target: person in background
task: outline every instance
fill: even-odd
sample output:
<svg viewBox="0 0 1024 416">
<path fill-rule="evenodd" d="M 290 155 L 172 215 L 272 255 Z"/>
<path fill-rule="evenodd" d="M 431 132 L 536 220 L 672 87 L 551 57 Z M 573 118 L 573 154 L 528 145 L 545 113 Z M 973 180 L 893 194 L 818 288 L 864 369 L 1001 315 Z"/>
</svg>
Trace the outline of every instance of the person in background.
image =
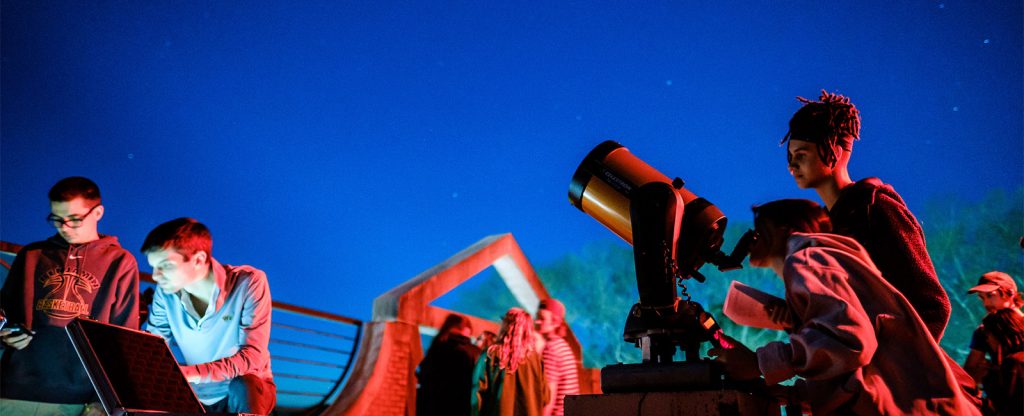
<svg viewBox="0 0 1024 416">
<path fill-rule="evenodd" d="M 784 281 L 785 299 L 793 316 L 788 342 L 770 342 L 754 352 L 732 338 L 726 337 L 728 347 L 714 348 L 709 352 L 722 365 L 727 375 L 734 380 L 750 380 L 762 377 L 769 387 L 799 375 L 790 401 L 808 404 L 813 414 L 892 415 L 899 414 L 929 414 L 962 415 L 980 414 L 979 410 L 961 389 L 947 357 L 913 307 L 880 273 L 863 247 L 851 238 L 829 233 L 831 224 L 824 210 L 814 202 L 806 200 L 781 200 L 753 207 L 756 238 L 750 248 L 750 264 L 755 267 L 770 268 Z"/>
<path fill-rule="evenodd" d="M 481 349 L 474 345 L 470 337 L 472 333 L 472 324 L 468 318 L 457 314 L 449 314 L 431 343 L 419 367 L 418 377 L 419 387 L 417 394 L 417 415 L 422 416 L 468 416 L 470 412 L 470 399 L 473 383 L 472 377 L 476 362 L 481 353 Z"/>
<path fill-rule="evenodd" d="M 497 334 L 493 332 L 488 330 L 483 330 L 480 334 L 476 339 L 475 344 L 481 351 L 485 351 L 495 342 L 497 338 Z"/>
<path fill-rule="evenodd" d="M 508 310 L 503 319 L 496 342 L 480 357 L 475 368 L 473 377 L 474 383 L 472 394 L 471 414 L 487 416 L 542 416 L 544 407 L 551 398 L 543 371 L 541 357 L 537 350 L 533 327 L 534 323 L 529 314 L 522 309 L 514 307 Z"/>
<path fill-rule="evenodd" d="M 564 400 L 566 395 L 579 395 L 578 361 L 571 348 L 564 338 L 567 334 L 567 325 L 565 321 L 566 308 L 559 300 L 548 298 L 540 302 L 536 316 L 536 330 L 545 340 L 542 356 L 544 371 L 552 399 L 544 409 L 544 416 L 564 416 Z"/>
<path fill-rule="evenodd" d="M 264 272 L 250 266 L 223 265 L 212 257 L 212 235 L 205 225 L 191 218 L 179 218 L 159 225 L 148 234 L 141 248 L 153 270 L 152 279 L 157 283 L 146 329 L 164 338 L 171 344 L 176 344 L 185 361 L 179 366 L 207 411 L 218 412 L 269 414 L 276 403 L 276 387 L 273 381 L 268 348 L 271 326 L 272 303 L 267 278 Z"/>
<path fill-rule="evenodd" d="M 982 275 L 977 285 L 969 289 L 967 293 L 975 293 L 981 301 L 987 313 L 979 327 L 974 331 L 964 368 L 980 385 L 985 395 L 983 409 L 986 415 L 1024 415 L 1024 312 L 1020 311 L 1024 301 L 1012 277 L 1005 272 L 993 271 Z"/>
<path fill-rule="evenodd" d="M 859 112 L 847 97 L 822 90 L 819 101 L 796 97 L 804 104 L 792 117 L 782 144 L 788 144 L 787 155 L 788 169 L 799 188 L 815 190 L 825 205 L 833 227 L 833 233 L 853 238 L 866 250 L 884 278 L 908 300 L 928 326 L 929 331 L 937 341 L 941 339 L 951 314 L 951 305 L 947 294 L 941 285 L 926 248 L 924 235 L 920 225 L 899 194 L 889 185 L 874 176 L 853 182 L 848 169 L 854 141 L 859 139 L 861 120 Z"/>
<path fill-rule="evenodd" d="M 3 357 L 0 363 L 0 415 L 104 414 L 83 366 L 63 329 L 72 319 L 84 315 L 96 320 L 134 329 L 138 329 L 139 290 L 137 262 L 131 254 L 120 246 L 116 237 L 100 234 L 97 224 L 106 214 L 98 186 L 85 177 L 68 177 L 57 182 L 49 191 L 50 211 L 46 221 L 56 229 L 56 234 L 46 240 L 29 244 L 18 253 L 0 293 L 0 305 L 10 323 L 23 325 L 26 331 L 18 333 L 9 325 L 0 331 Z"/>
</svg>

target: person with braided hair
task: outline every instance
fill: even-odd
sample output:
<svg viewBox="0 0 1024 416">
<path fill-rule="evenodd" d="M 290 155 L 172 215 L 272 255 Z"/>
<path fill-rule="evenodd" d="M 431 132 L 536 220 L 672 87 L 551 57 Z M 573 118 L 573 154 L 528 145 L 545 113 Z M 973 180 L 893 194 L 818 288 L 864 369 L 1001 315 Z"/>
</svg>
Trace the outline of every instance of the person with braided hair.
<svg viewBox="0 0 1024 416">
<path fill-rule="evenodd" d="M 864 247 L 887 281 L 891 284 L 912 304 L 937 342 L 941 338 L 951 315 L 951 307 L 948 295 L 939 282 L 934 266 L 926 249 L 924 235 L 920 225 L 899 194 L 890 186 L 874 176 L 854 182 L 851 178 L 848 169 L 854 141 L 859 139 L 861 121 L 859 112 L 848 97 L 823 91 L 818 101 L 797 97 L 803 105 L 790 119 L 788 132 L 779 144 L 788 144 L 787 158 L 788 168 L 798 187 L 815 190 L 825 205 L 835 233 L 853 238 Z"/>
<path fill-rule="evenodd" d="M 542 360 L 534 332 L 534 322 L 530 314 L 520 308 L 512 307 L 505 315 L 495 343 L 489 347 L 477 362 L 473 378 L 475 382 L 471 396 L 471 414 L 489 416 L 542 416 L 544 408 L 550 398 L 550 394 L 542 367 Z"/>
</svg>

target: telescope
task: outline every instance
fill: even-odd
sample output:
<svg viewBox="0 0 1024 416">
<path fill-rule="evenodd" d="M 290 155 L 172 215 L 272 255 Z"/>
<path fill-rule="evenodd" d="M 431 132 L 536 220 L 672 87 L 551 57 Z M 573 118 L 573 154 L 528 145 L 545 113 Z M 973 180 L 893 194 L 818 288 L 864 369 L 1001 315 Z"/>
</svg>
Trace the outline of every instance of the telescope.
<svg viewBox="0 0 1024 416">
<path fill-rule="evenodd" d="M 698 269 L 710 262 L 723 271 L 740 268 L 754 234 L 750 230 L 740 239 L 730 255 L 721 252 L 727 218 L 715 205 L 686 189 L 684 181 L 678 177 L 672 180 L 634 155 L 616 141 L 605 141 L 594 148 L 583 160 L 573 175 L 569 190 L 569 200 L 577 208 L 597 220 L 633 247 L 639 300 L 628 313 L 623 335 L 624 341 L 633 343 L 642 350 L 642 364 L 616 364 L 602 369 L 602 389 L 607 392 L 663 390 L 710 387 L 722 382 L 722 374 L 713 361 L 699 358 L 699 349 L 704 342 L 717 343 L 720 328 L 715 320 L 699 303 L 691 301 L 683 282 L 690 278 L 704 283 L 705 278 Z M 685 362 L 672 363 L 677 348 L 685 354 Z"/>
</svg>

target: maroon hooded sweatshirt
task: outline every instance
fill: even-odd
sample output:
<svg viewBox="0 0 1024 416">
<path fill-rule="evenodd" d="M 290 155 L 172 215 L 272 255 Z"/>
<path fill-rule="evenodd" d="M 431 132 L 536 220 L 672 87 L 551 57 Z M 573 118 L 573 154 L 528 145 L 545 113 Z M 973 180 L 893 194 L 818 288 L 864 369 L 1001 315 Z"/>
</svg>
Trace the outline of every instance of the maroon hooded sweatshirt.
<svg viewBox="0 0 1024 416">
<path fill-rule="evenodd" d="M 85 244 L 70 245 L 57 234 L 47 240 L 26 245 L 18 254 L 0 292 L 0 304 L 11 323 L 22 323 L 36 332 L 30 344 L 22 350 L 7 348 L 0 363 L 0 397 L 12 399 L 54 403 L 83 404 L 95 400 L 94 390 L 64 328 L 73 318 L 84 315 L 96 320 L 138 329 L 139 289 L 138 267 L 135 258 L 118 244 L 116 237 L 101 235 L 99 239 Z"/>
<path fill-rule="evenodd" d="M 884 278 L 904 296 L 915 309 L 936 341 L 940 341 L 951 314 L 951 305 L 947 294 L 941 285 L 927 250 L 924 235 L 921 227 L 900 196 L 892 187 L 875 177 L 863 179 L 843 189 L 838 199 L 828 213 L 832 222 L 834 233 L 853 238 L 864 247 Z"/>
</svg>

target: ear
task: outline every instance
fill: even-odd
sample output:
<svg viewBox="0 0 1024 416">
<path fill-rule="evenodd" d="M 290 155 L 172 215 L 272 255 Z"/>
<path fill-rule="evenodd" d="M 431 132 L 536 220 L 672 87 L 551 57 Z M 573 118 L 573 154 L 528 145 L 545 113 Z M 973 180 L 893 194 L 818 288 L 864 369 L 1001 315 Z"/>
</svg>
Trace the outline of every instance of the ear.
<svg viewBox="0 0 1024 416">
<path fill-rule="evenodd" d="M 848 150 L 837 144 L 834 149 L 835 149 L 836 159 L 836 165 L 833 169 L 840 169 L 838 168 L 846 169 L 849 163 L 852 151 L 852 144 L 850 149 Z"/>
<path fill-rule="evenodd" d="M 201 250 L 194 253 L 192 257 L 189 261 L 190 262 L 197 266 L 202 266 L 207 264 L 209 259 L 209 254 L 206 252 Z"/>
<path fill-rule="evenodd" d="M 101 204 L 93 211 L 94 215 L 96 215 L 98 221 L 102 219 L 105 212 L 105 206 Z"/>
</svg>

